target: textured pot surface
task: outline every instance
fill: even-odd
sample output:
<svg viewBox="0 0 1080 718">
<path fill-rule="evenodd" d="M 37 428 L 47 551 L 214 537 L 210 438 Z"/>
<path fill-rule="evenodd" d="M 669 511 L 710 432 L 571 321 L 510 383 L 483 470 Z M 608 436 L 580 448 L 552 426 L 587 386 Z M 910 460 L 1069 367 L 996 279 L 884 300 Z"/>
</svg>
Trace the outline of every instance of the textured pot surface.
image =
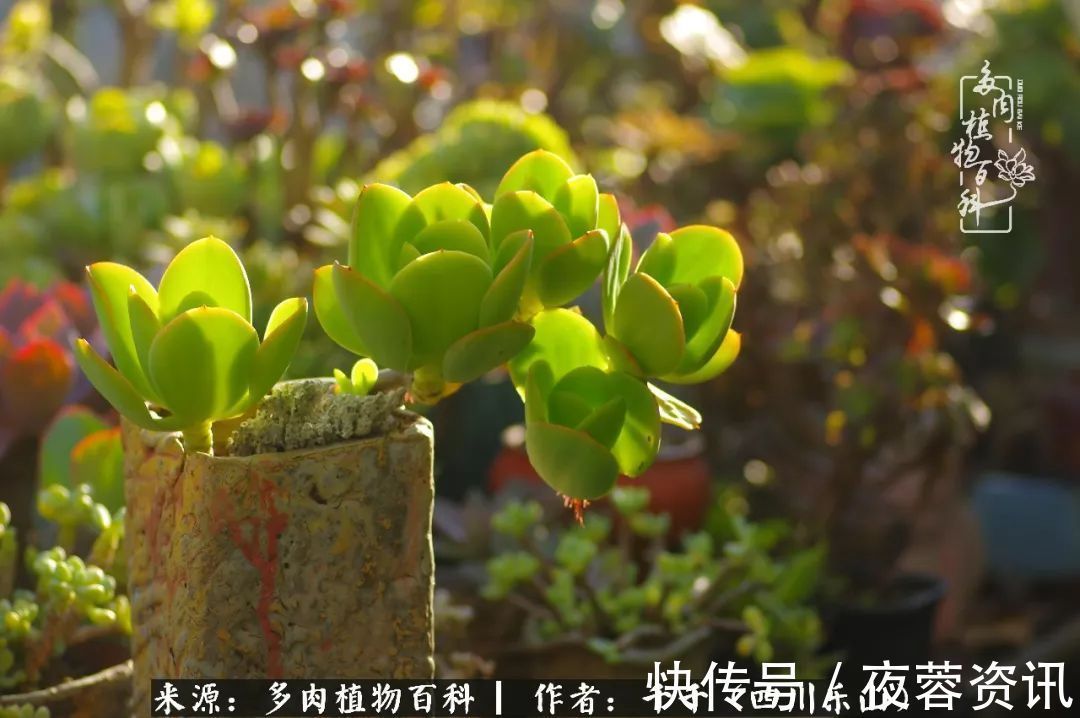
<svg viewBox="0 0 1080 718">
<path fill-rule="evenodd" d="M 131 594 L 135 629 L 132 648 L 136 675 L 136 705 L 148 706 L 149 677 L 431 677 L 433 668 L 431 509 L 433 504 L 431 426 L 425 419 L 399 410 L 390 429 L 372 437 L 308 449 L 243 456 L 184 455 L 178 437 L 124 426 Z"/>
</svg>

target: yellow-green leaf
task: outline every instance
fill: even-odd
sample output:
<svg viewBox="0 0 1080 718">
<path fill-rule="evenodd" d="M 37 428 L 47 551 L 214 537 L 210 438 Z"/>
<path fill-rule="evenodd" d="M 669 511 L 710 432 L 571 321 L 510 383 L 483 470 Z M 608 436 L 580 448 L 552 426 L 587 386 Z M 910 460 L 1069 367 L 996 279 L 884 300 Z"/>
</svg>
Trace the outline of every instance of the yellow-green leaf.
<svg viewBox="0 0 1080 718">
<path fill-rule="evenodd" d="M 159 306 L 158 315 L 163 325 L 168 323 L 175 317 L 186 310 L 201 307 L 219 307 L 231 310 L 247 322 L 251 322 L 251 292 L 246 273 L 238 255 L 226 242 L 211 236 L 193 242 L 179 252 L 170 263 L 163 274 L 158 290 Z"/>
</svg>

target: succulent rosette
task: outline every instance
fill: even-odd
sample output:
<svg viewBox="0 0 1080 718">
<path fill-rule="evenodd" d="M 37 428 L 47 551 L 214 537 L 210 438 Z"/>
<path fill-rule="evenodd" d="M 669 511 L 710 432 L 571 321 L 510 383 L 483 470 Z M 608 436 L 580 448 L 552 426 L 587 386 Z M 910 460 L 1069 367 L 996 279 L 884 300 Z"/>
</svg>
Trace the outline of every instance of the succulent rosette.
<svg viewBox="0 0 1080 718">
<path fill-rule="evenodd" d="M 359 196 L 347 265 L 328 265 L 316 270 L 314 289 L 315 311 L 324 329 L 335 341 L 356 354 L 373 359 L 380 367 L 413 373 L 413 394 L 419 401 L 433 401 L 499 365 L 527 345 L 534 331 L 527 323 L 514 319 L 532 259 L 533 237 L 528 231 L 520 232 L 497 248 L 490 245 L 491 230 L 485 205 L 467 186 L 443 183 L 425 189 L 414 197 L 387 185 L 367 185 Z"/>
<path fill-rule="evenodd" d="M 609 492 L 619 475 L 637 476 L 651 465 L 659 448 L 661 417 L 659 403 L 644 380 L 616 368 L 601 336 L 590 322 L 574 310 L 558 309 L 542 312 L 532 320 L 536 330 L 534 341 L 509 364 L 512 377 L 526 403 L 526 451 L 537 473 L 557 491 L 573 499 L 594 499 Z"/>
<path fill-rule="evenodd" d="M 714 377 L 726 369 L 738 354 L 740 336 L 731 329 L 736 303 L 736 293 L 743 275 L 743 259 L 738 244 L 728 232 L 711 226 L 694 225 L 659 234 L 630 273 L 630 238 L 623 233 L 613 251 L 604 286 L 604 311 L 608 345 L 621 366 L 637 374 L 679 384 L 698 383 Z"/>
<path fill-rule="evenodd" d="M 141 274 L 124 265 L 108 262 L 93 263 L 87 270 L 95 311 L 116 367 L 105 361 L 84 338 L 76 341 L 75 357 L 91 383 L 117 410 L 136 425 L 149 429 L 182 431 L 188 451 L 211 451 L 213 422 L 240 415 L 259 402 L 285 372 L 306 324 L 307 300 L 302 298 L 285 299 L 272 311 L 261 340 L 251 321 L 251 292 L 244 266 L 232 248 L 220 239 L 208 237 L 193 242 L 178 253 L 166 269 L 156 290 Z"/>
<path fill-rule="evenodd" d="M 611 244 L 619 229 L 618 208 L 613 195 L 599 193 L 595 180 L 590 175 L 576 174 L 564 160 L 550 152 L 539 150 L 526 154 L 509 169 L 498 186 L 490 213 L 492 246 L 497 250 L 524 230 L 532 231 L 535 243 L 533 261 L 521 300 L 521 316 L 528 317 L 546 308 L 560 307 L 577 298 L 593 284 L 607 265 Z"/>
</svg>

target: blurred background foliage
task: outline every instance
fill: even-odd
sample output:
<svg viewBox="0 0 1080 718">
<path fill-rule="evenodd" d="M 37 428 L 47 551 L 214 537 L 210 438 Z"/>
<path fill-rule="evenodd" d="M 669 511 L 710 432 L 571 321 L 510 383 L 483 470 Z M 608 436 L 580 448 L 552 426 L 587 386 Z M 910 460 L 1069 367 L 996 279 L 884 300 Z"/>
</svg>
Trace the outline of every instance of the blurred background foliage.
<svg viewBox="0 0 1080 718">
<path fill-rule="evenodd" d="M 993 537 L 999 525 L 1033 557 L 1051 545 L 1079 547 L 1076 514 L 1063 510 L 1050 543 L 1036 527 L 1051 522 L 1029 498 L 1045 488 L 1060 506 L 1080 505 L 1080 341 L 1076 187 L 1080 170 L 1080 8 L 1070 0 L 766 0 L 643 0 L 267 0 L 3 0 L 0 11 L 0 281 L 9 287 L 0 308 L 0 450 L 7 484 L 17 483 L 35 440 L 50 448 L 45 485 L 91 485 L 115 503 L 115 443 L 101 405 L 81 394 L 63 339 L 66 324 L 13 308 L 18 294 L 61 309 L 60 297 L 77 295 L 84 264 L 105 258 L 132 263 L 153 277 L 186 242 L 213 233 L 242 252 L 254 291 L 256 325 L 282 297 L 310 294 L 312 268 L 343 257 L 355 197 L 368 180 L 394 183 L 409 191 L 443 180 L 467 182 L 487 195 L 515 157 L 537 147 L 555 152 L 617 194 L 636 243 L 682 223 L 705 222 L 731 229 L 747 257 L 745 299 L 734 323 L 743 338 L 742 355 L 729 372 L 700 391 L 706 439 L 693 470 L 707 474 L 700 497 L 661 468 L 652 488 L 654 505 L 666 489 L 672 511 L 697 502 L 757 520 L 779 520 L 799 551 L 827 545 L 822 592 L 852 586 L 879 598 L 898 575 L 917 569 L 944 575 L 951 586 L 938 635 L 967 647 L 1029 641 L 1059 608 L 1021 609 L 1026 628 L 1018 635 L 998 627 L 1015 602 L 986 589 L 990 579 L 1076 581 L 1080 556 L 1068 552 L 1035 576 Z M 949 149 L 964 134 L 957 105 L 960 76 L 976 74 L 983 62 L 1025 83 L 1021 142 L 1036 174 L 1014 204 L 1013 232 L 1006 235 L 963 235 L 959 230 L 957 171 Z M 496 374 L 438 408 L 439 493 L 458 499 L 513 462 L 514 443 L 499 433 L 522 417 L 511 388 Z M 351 361 L 311 323 L 291 375 L 327 375 Z M 47 417 L 18 422 L 20 388 L 33 359 L 48 368 L 32 374 L 53 398 Z M 20 529 L 31 523 L 32 489 L 4 493 Z M 84 456 L 69 468 L 62 456 L 80 446 Z"/>
</svg>

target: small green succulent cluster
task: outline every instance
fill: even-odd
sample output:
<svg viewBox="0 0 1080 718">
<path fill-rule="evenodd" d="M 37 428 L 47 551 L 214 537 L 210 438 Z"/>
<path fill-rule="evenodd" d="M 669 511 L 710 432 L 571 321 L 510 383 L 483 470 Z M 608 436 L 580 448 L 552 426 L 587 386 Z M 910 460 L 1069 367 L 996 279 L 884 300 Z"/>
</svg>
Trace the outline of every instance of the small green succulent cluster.
<svg viewBox="0 0 1080 718">
<path fill-rule="evenodd" d="M 302 298 L 284 300 L 272 311 L 261 340 L 251 321 L 251 292 L 243 264 L 229 245 L 217 238 L 209 237 L 193 242 L 177 254 L 165 270 L 157 290 L 138 272 L 119 264 L 101 261 L 87 270 L 95 308 L 116 368 L 99 356 L 84 338 L 76 342 L 76 358 L 89 380 L 108 401 L 129 420 L 142 428 L 182 432 L 188 451 L 212 451 L 212 422 L 239 416 L 259 402 L 285 372 L 306 325 L 307 301 Z"/>
<path fill-rule="evenodd" d="M 539 474 L 558 491 L 574 499 L 593 499 L 608 492 L 620 473 L 637 476 L 651 464 L 659 448 L 661 420 L 694 429 L 697 413 L 648 383 L 650 377 L 685 383 L 703 381 L 722 372 L 738 352 L 738 335 L 730 330 L 743 264 L 738 245 L 729 234 L 713 227 L 693 226 L 659 235 L 631 272 L 632 243 L 613 196 L 600 192 L 593 177 L 576 173 L 558 155 L 537 149 L 521 158 L 502 177 L 489 204 L 469 185 L 440 183 L 412 195 L 384 184 L 367 185 L 358 199 L 347 265 L 324 266 L 315 272 L 314 310 L 326 332 L 340 345 L 387 368 L 410 373 L 412 398 L 422 403 L 434 403 L 464 383 L 506 363 L 526 405 L 528 454 Z M 575 309 L 565 308 L 602 278 L 606 336 Z"/>
<path fill-rule="evenodd" d="M 13 589 L 16 564 L 19 559 L 16 532 L 10 526 L 10 512 L 5 504 L 0 503 L 0 687 L 5 690 L 35 688 L 47 674 L 49 661 L 63 654 L 67 647 L 89 635 L 111 632 L 131 634 L 131 613 L 129 599 L 118 590 L 125 577 L 120 561 L 123 538 L 123 511 L 111 516 L 84 488 L 64 501 L 53 492 L 40 492 L 38 502 L 48 515 L 60 518 L 59 531 L 70 546 L 57 545 L 42 552 L 28 546 L 23 554 L 35 590 Z M 85 533 L 96 536 L 86 559 L 70 551 L 75 535 Z"/>
<path fill-rule="evenodd" d="M 51 714 L 47 707 L 36 707 L 29 704 L 23 704 L 18 706 L 10 706 L 0 707 L 0 718 L 50 718 Z"/>
<path fill-rule="evenodd" d="M 730 654 L 767 662 L 775 656 L 808 657 L 816 651 L 820 637 L 819 623 L 810 601 L 822 554 L 815 550 L 779 555 L 773 528 L 742 521 L 734 533 L 720 538 L 704 531 L 685 536 L 680 549 L 667 549 L 664 545 L 670 526 L 667 515 L 648 512 L 649 495 L 646 489 L 618 487 L 611 494 L 614 517 L 593 510 L 578 524 L 553 528 L 537 502 L 510 502 L 492 517 L 492 526 L 503 549 L 486 563 L 485 598 L 502 601 L 513 594 L 526 612 L 522 638 L 532 645 L 578 640 L 611 662 L 636 662 L 684 655 L 700 642 L 712 641 L 718 632 L 729 636 Z M 644 546 L 644 564 L 636 547 Z"/>
</svg>

